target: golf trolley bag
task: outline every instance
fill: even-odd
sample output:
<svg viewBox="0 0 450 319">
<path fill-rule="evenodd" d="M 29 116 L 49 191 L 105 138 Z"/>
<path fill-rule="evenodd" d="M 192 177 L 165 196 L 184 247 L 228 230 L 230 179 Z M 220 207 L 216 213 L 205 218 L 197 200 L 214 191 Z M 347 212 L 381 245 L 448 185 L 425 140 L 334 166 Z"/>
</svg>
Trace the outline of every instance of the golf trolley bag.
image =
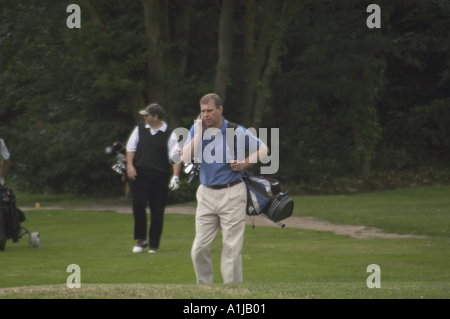
<svg viewBox="0 0 450 319">
<path fill-rule="evenodd" d="M 294 208 L 294 201 L 285 193 L 282 194 L 279 181 L 275 179 L 255 176 L 248 170 L 245 169 L 243 179 L 247 187 L 247 215 L 252 216 L 257 215 L 261 215 L 265 217 L 284 228 L 286 226 L 279 222 L 291 216 Z"/>
<path fill-rule="evenodd" d="M 26 228 L 21 226 L 20 224 L 27 220 L 23 212 L 18 208 L 17 208 L 15 203 L 17 199 L 11 189 L 7 188 L 8 189 L 0 189 L 0 236 L 3 240 L 12 239 L 13 243 L 17 243 L 25 234 L 29 234 L 29 242 L 33 248 L 40 248 L 40 240 L 39 233 L 36 232 L 32 233 Z M 4 249 L 5 242 L 1 243 L 4 247 L 0 247 Z"/>
</svg>

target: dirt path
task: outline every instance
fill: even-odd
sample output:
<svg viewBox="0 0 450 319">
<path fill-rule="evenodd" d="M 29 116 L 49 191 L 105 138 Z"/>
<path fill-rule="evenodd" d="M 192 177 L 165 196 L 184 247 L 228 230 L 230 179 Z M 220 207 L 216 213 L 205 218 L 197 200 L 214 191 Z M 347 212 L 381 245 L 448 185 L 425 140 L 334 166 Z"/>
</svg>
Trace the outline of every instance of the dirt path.
<svg viewBox="0 0 450 319">
<path fill-rule="evenodd" d="M 335 224 L 325 221 L 321 221 L 314 217 L 305 216 L 305 217 L 292 216 L 282 222 L 286 228 L 293 228 L 308 229 L 322 231 L 328 231 L 338 235 L 347 235 L 356 238 L 429 238 L 424 235 L 413 235 L 405 234 L 405 235 L 389 233 L 383 233 L 381 229 L 356 225 L 347 225 Z M 77 208 L 80 210 L 109 210 L 121 213 L 132 214 L 131 204 L 127 204 L 125 205 L 93 205 Z M 246 216 L 246 221 L 248 225 L 276 227 L 281 227 L 264 217 L 258 216 L 250 218 L 250 216 Z M 192 206 L 170 206 L 166 208 L 166 213 L 187 214 L 195 214 L 196 208 Z M 23 210 L 35 210 L 35 207 L 19 207 Z M 41 209 L 64 209 L 60 207 L 41 207 Z"/>
</svg>

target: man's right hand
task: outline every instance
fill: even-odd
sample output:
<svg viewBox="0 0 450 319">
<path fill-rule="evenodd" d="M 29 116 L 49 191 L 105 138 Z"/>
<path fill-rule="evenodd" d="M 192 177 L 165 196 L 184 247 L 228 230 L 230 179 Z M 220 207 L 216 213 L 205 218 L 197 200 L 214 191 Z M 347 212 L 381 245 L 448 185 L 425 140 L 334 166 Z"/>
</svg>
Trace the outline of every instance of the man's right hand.
<svg viewBox="0 0 450 319">
<path fill-rule="evenodd" d="M 130 165 L 128 165 L 127 170 L 127 174 L 129 179 L 133 181 L 136 179 L 137 174 L 135 169 L 134 166 Z"/>
<path fill-rule="evenodd" d="M 200 133 L 202 137 L 203 135 L 203 134 L 206 128 L 205 122 L 203 121 L 203 117 L 201 112 L 195 121 L 195 133 Z"/>
<path fill-rule="evenodd" d="M 196 147 L 198 147 L 200 141 L 202 140 L 203 134 L 206 128 L 206 124 L 203 120 L 203 118 L 202 113 L 200 113 L 194 122 L 194 135 L 190 143 L 182 147 L 180 151 L 180 157 L 182 162 L 185 163 L 190 163 L 194 157 L 194 151 Z"/>
</svg>

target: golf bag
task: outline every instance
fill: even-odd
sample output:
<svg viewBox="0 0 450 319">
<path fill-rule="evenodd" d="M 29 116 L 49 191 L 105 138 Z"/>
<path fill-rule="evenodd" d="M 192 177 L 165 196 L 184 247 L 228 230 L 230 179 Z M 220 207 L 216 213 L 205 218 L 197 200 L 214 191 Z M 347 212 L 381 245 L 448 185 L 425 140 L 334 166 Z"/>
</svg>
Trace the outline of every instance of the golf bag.
<svg viewBox="0 0 450 319">
<path fill-rule="evenodd" d="M 278 180 L 272 178 L 268 178 L 253 175 L 249 169 L 244 170 L 243 181 L 245 182 L 247 189 L 247 209 L 246 213 L 250 216 L 261 215 L 265 217 L 284 228 L 286 226 L 279 222 L 291 216 L 294 208 L 294 202 L 287 194 L 287 192 L 283 193 L 281 191 L 280 184 Z M 228 122 L 228 128 L 237 129 L 237 124 Z M 236 142 L 236 136 L 234 142 L 234 154 L 237 155 Z"/>
<path fill-rule="evenodd" d="M 20 225 L 22 223 L 27 220 L 24 214 L 19 208 L 17 208 L 15 203 L 18 198 L 16 198 L 13 192 L 10 188 L 4 188 L 0 190 L 0 237 L 3 237 L 3 240 L 12 239 L 13 243 L 17 243 L 26 233 L 30 235 L 29 242 L 33 248 L 40 248 L 40 238 L 39 233 L 36 232 L 32 233 L 26 228 Z M 5 243 L 1 243 L 3 244 L 3 250 Z"/>
<path fill-rule="evenodd" d="M 279 222 L 291 216 L 294 208 L 294 201 L 285 193 L 281 192 L 279 180 L 255 176 L 248 170 L 245 169 L 243 179 L 247 188 L 247 215 L 252 216 L 257 215 L 261 215 L 276 223 L 282 227 L 286 226 Z"/>
</svg>

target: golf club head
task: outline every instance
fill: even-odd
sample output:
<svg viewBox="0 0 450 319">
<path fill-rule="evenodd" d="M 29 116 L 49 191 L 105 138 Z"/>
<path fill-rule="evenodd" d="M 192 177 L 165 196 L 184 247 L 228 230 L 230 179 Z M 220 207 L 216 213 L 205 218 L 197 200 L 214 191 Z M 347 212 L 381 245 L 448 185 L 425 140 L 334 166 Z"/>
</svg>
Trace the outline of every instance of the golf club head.
<svg viewBox="0 0 450 319">
<path fill-rule="evenodd" d="M 120 142 L 117 141 L 113 143 L 113 149 L 117 152 L 122 152 L 120 151 L 124 150 L 124 145 Z"/>
<path fill-rule="evenodd" d="M 194 167 L 194 164 L 192 163 L 188 163 L 186 164 L 185 165 L 185 172 L 186 174 L 190 174 L 192 171 Z"/>
<path fill-rule="evenodd" d="M 126 171 L 126 167 L 122 164 L 116 164 L 112 166 L 112 169 L 116 172 L 123 175 Z"/>
<path fill-rule="evenodd" d="M 107 148 L 106 146 L 105 153 L 107 156 L 111 156 L 115 155 L 115 152 L 112 146 L 108 146 Z"/>
</svg>

